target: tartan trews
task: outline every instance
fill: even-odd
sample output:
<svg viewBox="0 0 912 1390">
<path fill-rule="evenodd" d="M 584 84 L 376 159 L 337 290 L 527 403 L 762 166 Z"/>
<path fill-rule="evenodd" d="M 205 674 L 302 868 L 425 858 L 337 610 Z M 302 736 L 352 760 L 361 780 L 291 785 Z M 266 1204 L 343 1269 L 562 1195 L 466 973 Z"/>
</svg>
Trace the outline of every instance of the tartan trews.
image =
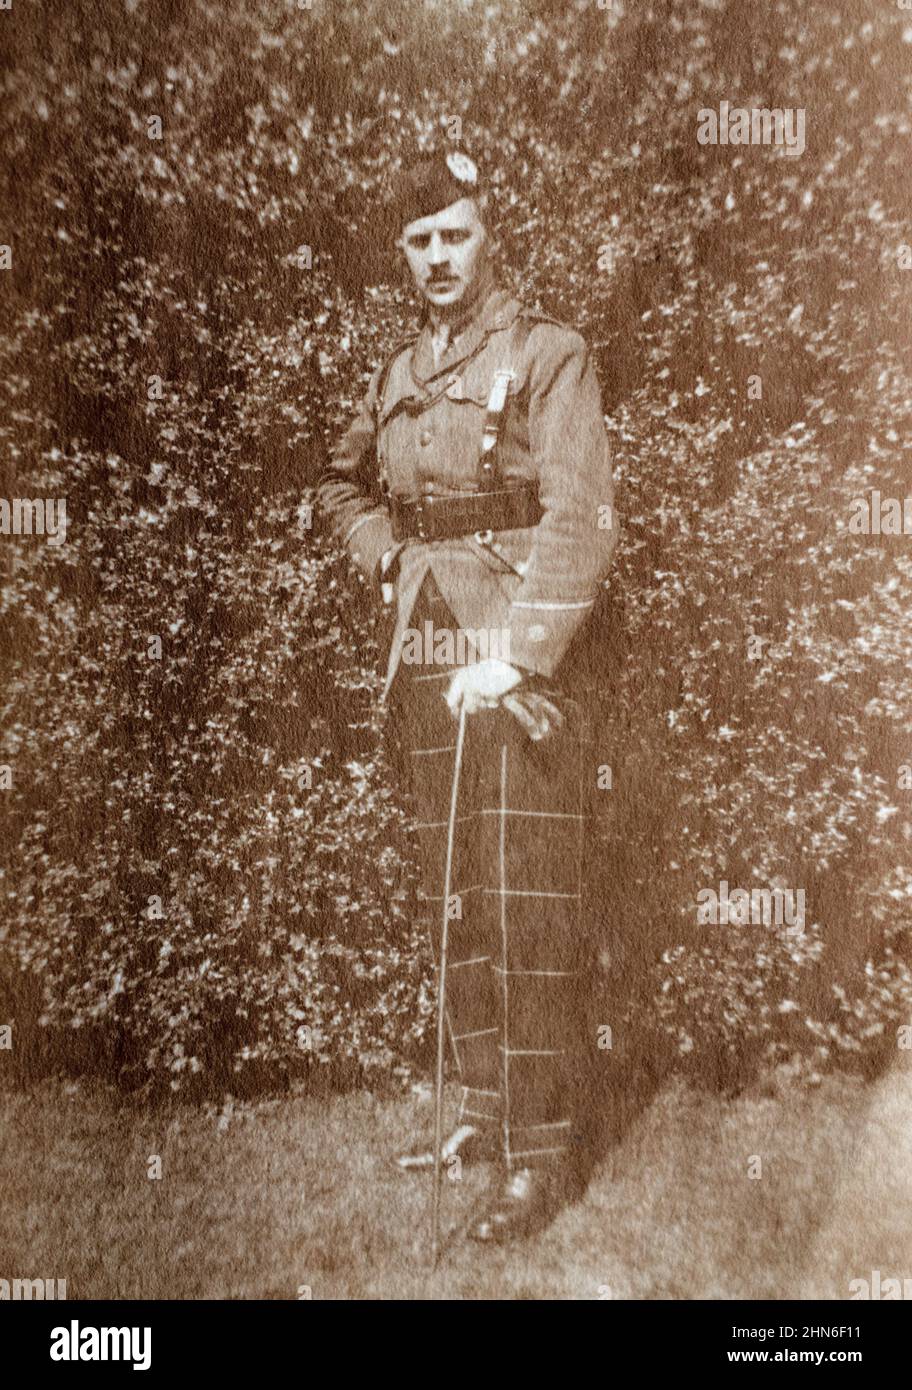
<svg viewBox="0 0 912 1390">
<path fill-rule="evenodd" d="M 458 800 L 448 930 L 447 1031 L 463 1090 L 460 1119 L 495 1130 L 507 1168 L 540 1166 L 570 1148 L 578 1072 L 581 947 L 581 880 L 584 824 L 583 747 L 579 706 L 558 693 L 548 692 L 565 717 L 563 728 L 534 743 L 510 712 L 499 708 L 468 717 Z M 443 697 L 453 668 L 427 664 L 401 667 L 391 694 L 391 716 L 418 824 L 421 891 L 429 934 L 439 961 L 448 820 L 457 728 Z M 431 578 L 425 581 L 411 620 L 416 627 L 429 619 L 441 628 L 455 623 Z"/>
</svg>

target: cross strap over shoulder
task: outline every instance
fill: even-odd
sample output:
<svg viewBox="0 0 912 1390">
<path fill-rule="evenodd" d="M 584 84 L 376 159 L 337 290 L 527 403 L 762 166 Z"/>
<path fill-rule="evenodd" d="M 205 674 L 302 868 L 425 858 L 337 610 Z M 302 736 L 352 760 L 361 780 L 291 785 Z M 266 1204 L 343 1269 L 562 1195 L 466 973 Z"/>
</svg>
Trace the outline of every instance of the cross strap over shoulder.
<svg viewBox="0 0 912 1390">
<path fill-rule="evenodd" d="M 520 376 L 520 367 L 529 335 L 537 322 L 542 316 L 523 310 L 514 319 L 505 334 L 506 344 L 491 364 L 490 384 L 487 390 L 485 414 L 479 442 L 478 486 L 480 490 L 488 490 L 498 485 L 499 477 L 497 446 L 504 412 L 510 393 L 510 384 Z M 436 390 L 429 393 L 419 390 L 402 395 L 387 410 L 385 399 L 392 370 L 406 351 L 413 351 L 419 335 L 415 333 L 400 341 L 385 363 L 378 379 L 375 401 L 375 425 L 378 430 L 392 421 L 402 412 L 418 417 L 452 391 L 453 376 L 445 377 Z M 478 359 L 488 346 L 492 337 L 504 330 L 495 324 L 482 337 L 469 356 L 460 363 L 459 376 Z M 473 398 L 481 403 L 476 394 Z"/>
<path fill-rule="evenodd" d="M 511 382 L 516 380 L 519 373 L 519 366 L 535 320 L 521 312 L 510 327 L 508 347 L 504 364 L 495 369 L 488 397 L 480 448 L 479 467 L 479 491 L 495 490 L 499 485 L 500 479 L 497 446 L 504 411 L 508 397 Z"/>
</svg>

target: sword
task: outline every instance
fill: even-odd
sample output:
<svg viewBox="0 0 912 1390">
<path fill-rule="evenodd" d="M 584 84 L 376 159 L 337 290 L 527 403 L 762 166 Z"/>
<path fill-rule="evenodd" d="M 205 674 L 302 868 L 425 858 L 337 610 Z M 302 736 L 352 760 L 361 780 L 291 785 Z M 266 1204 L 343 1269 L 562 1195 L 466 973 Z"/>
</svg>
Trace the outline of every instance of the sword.
<svg viewBox="0 0 912 1390">
<path fill-rule="evenodd" d="M 442 1172 L 441 1156 L 443 1121 L 443 1097 L 448 930 L 448 911 L 451 887 L 457 805 L 467 717 L 463 699 L 460 703 L 458 728 L 453 770 L 447 838 L 444 885 L 442 931 L 439 963 L 435 1100 L 434 1145 L 432 1216 L 432 1268 L 436 1269 L 439 1255 Z"/>
</svg>

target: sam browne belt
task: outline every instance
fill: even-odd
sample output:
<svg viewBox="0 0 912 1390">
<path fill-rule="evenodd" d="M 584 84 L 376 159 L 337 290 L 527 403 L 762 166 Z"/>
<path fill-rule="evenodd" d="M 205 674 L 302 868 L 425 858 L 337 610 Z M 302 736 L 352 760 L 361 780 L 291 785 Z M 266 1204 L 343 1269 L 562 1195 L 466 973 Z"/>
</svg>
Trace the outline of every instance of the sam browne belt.
<svg viewBox="0 0 912 1390">
<path fill-rule="evenodd" d="M 394 539 L 398 541 L 413 538 L 429 541 L 536 526 L 543 514 L 535 484 L 528 482 L 506 487 L 501 485 L 497 457 L 497 446 L 501 420 L 514 372 L 509 368 L 501 368 L 495 372 L 485 414 L 478 470 L 478 490 L 470 493 L 428 494 L 412 498 L 388 497 Z"/>
<path fill-rule="evenodd" d="M 455 538 L 478 532 L 493 532 L 537 526 L 543 513 L 534 483 L 526 483 L 518 486 L 469 493 L 425 495 L 409 499 L 391 495 L 388 500 L 394 540 L 398 541 L 413 538 L 429 541 Z"/>
</svg>

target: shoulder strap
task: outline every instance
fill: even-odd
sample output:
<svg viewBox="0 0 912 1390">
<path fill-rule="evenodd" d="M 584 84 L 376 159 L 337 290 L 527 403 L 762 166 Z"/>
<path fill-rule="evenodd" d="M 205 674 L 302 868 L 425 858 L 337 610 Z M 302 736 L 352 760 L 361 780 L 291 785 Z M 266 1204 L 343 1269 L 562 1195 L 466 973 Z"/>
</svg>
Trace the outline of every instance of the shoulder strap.
<svg viewBox="0 0 912 1390">
<path fill-rule="evenodd" d="M 517 375 L 518 364 L 536 320 L 522 309 L 511 326 L 506 364 L 495 372 L 486 408 L 479 463 L 479 488 L 483 491 L 498 487 L 499 475 L 496 447 L 510 383 Z"/>
<path fill-rule="evenodd" d="M 569 325 L 555 317 L 542 311 L 524 306 L 519 311 L 519 317 L 525 321 L 527 335 L 537 323 L 549 323 L 555 326 L 566 329 Z"/>
</svg>

